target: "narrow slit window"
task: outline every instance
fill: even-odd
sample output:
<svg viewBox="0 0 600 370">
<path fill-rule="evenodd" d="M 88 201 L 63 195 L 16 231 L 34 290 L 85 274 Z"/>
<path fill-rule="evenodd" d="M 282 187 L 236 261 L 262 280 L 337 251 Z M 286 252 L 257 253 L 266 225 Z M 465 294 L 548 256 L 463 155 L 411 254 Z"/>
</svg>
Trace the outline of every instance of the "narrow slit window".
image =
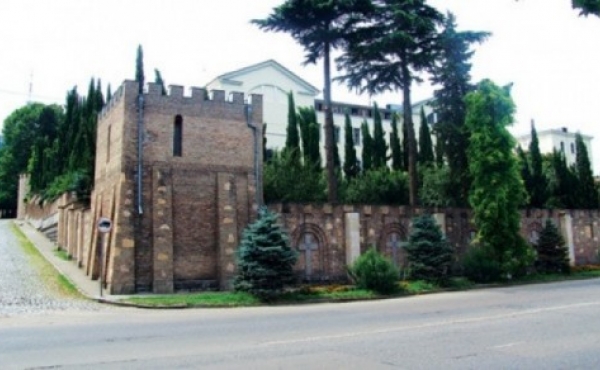
<svg viewBox="0 0 600 370">
<path fill-rule="evenodd" d="M 182 157 L 182 148 L 183 126 L 183 119 L 181 115 L 176 115 L 174 124 L 173 141 L 173 156 L 178 157 Z"/>
</svg>

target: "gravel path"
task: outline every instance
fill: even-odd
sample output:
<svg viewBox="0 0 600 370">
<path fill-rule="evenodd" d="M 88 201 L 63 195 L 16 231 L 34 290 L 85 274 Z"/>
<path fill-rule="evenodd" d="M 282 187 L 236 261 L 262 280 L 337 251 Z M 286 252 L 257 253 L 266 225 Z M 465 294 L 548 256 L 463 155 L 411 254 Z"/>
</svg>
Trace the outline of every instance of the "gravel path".
<svg viewBox="0 0 600 370">
<path fill-rule="evenodd" d="M 21 315 L 37 315 L 71 310 L 82 311 L 95 311 L 107 309 L 106 306 L 84 299 L 64 297 L 47 286 L 43 281 L 39 273 L 31 263 L 29 256 L 25 254 L 12 230 L 12 220 L 0 220 L 0 318 Z"/>
</svg>

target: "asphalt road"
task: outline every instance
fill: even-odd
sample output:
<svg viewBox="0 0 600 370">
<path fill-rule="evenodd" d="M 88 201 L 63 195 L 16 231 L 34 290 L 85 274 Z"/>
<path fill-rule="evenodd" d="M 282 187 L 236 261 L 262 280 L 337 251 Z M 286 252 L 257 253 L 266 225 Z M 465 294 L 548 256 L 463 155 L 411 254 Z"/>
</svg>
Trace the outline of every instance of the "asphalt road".
<svg viewBox="0 0 600 370">
<path fill-rule="evenodd" d="M 166 369 L 180 368 L 201 369 L 536 369 L 592 369 L 600 367 L 600 280 L 583 281 L 481 290 L 358 303 L 228 309 L 147 310 L 127 308 L 92 312 L 75 311 L 49 315 L 0 318 L 0 369 Z"/>
</svg>

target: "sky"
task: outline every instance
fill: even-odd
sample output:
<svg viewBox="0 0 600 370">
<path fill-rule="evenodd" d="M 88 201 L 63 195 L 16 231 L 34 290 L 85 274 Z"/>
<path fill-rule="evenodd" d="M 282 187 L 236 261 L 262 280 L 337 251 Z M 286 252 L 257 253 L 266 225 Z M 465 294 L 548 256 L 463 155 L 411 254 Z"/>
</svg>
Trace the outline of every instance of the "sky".
<svg viewBox="0 0 600 370">
<path fill-rule="evenodd" d="M 139 44 L 143 45 L 146 80 L 154 80 L 154 68 L 158 68 L 167 84 L 202 87 L 218 75 L 273 58 L 315 86 L 323 88 L 322 64 L 303 66 L 304 51 L 289 35 L 263 32 L 248 22 L 252 19 L 264 18 L 284 0 L 55 0 L 2 0 L 0 20 L 0 125 L 11 112 L 30 101 L 64 104 L 66 92 L 76 85 L 84 95 L 91 77 L 101 78 L 104 88 L 109 82 L 114 92 L 124 79 L 134 79 L 136 49 Z M 592 143 L 595 173 L 600 174 L 600 17 L 581 17 L 572 9 L 570 0 L 429 0 L 429 4 L 443 12 L 450 11 L 456 15 L 459 30 L 491 31 L 492 38 L 476 47 L 472 71 L 473 81 L 489 78 L 501 85 L 512 83 L 517 110 L 511 132 L 516 135 L 528 133 L 533 118 L 538 130 L 563 127 L 596 137 Z M 333 100 L 364 104 L 376 101 L 381 105 L 401 103 L 402 95 L 397 92 L 374 96 L 358 96 L 341 85 L 333 85 Z M 434 88 L 426 81 L 413 87 L 413 101 L 431 98 Z"/>
</svg>

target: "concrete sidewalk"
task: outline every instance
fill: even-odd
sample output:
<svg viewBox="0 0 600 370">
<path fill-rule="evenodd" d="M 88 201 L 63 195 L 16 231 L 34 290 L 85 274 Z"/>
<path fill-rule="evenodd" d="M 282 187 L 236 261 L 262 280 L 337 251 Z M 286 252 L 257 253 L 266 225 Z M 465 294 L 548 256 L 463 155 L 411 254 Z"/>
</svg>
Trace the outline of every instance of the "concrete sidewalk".
<svg viewBox="0 0 600 370">
<path fill-rule="evenodd" d="M 75 262 L 65 260 L 57 256 L 54 252 L 58 247 L 44 235 L 27 222 L 22 220 L 14 220 L 15 224 L 38 250 L 46 260 L 50 263 L 74 285 L 82 295 L 89 299 L 101 302 L 114 303 L 121 299 L 126 298 L 126 296 L 120 296 L 107 295 L 105 289 L 100 295 L 100 285 L 98 280 L 91 280 L 82 269 L 78 268 Z"/>
</svg>

